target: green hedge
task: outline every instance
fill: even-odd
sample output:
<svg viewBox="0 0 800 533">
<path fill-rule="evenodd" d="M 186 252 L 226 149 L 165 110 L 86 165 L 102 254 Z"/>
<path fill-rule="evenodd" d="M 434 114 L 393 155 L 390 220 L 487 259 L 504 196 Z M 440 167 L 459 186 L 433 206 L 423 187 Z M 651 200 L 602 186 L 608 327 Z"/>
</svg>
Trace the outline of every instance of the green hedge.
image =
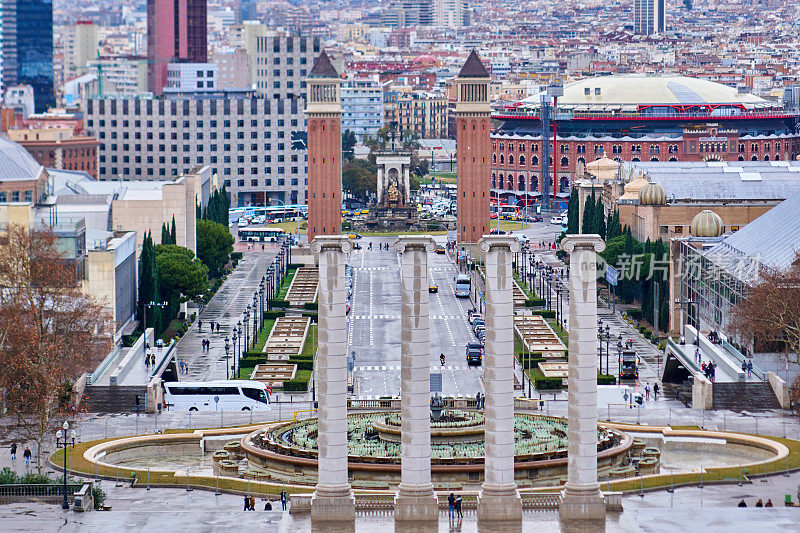
<svg viewBox="0 0 800 533">
<path fill-rule="evenodd" d="M 616 385 L 616 377 L 613 375 L 608 375 L 598 374 L 597 379 L 597 385 Z"/>
<path fill-rule="evenodd" d="M 307 266 L 305 264 L 297 263 L 289 263 L 287 267 L 288 270 L 299 268 Z"/>
<path fill-rule="evenodd" d="M 265 311 L 264 314 L 264 320 L 275 319 L 280 317 L 284 317 L 287 313 L 284 311 Z"/>
<path fill-rule="evenodd" d="M 304 303 L 304 309 L 311 311 L 317 311 L 318 309 L 318 303 L 316 302 L 308 302 Z"/>
<path fill-rule="evenodd" d="M 543 377 L 541 378 L 536 378 L 534 381 L 534 387 L 538 390 L 560 390 L 563 386 L 561 378 L 549 378 Z"/>
<path fill-rule="evenodd" d="M 556 311 L 554 310 L 549 310 L 544 309 L 540 310 L 535 310 L 531 311 L 532 315 L 536 315 L 540 316 L 544 318 L 555 318 L 556 316 Z"/>
<path fill-rule="evenodd" d="M 534 297 L 536 298 L 530 298 L 526 300 L 525 305 L 527 307 L 540 307 L 544 306 L 545 302 L 543 298 Z"/>
<path fill-rule="evenodd" d="M 234 261 L 238 261 L 242 259 L 243 255 L 243 253 L 241 252 L 232 252 L 230 255 L 230 259 Z"/>
<path fill-rule="evenodd" d="M 635 320 L 639 320 L 643 318 L 643 313 L 641 309 L 630 309 L 626 311 L 626 313 L 629 317 Z"/>
<path fill-rule="evenodd" d="M 307 392 L 310 379 L 311 379 L 311 371 L 307 370 L 297 370 L 295 377 L 291 380 L 285 381 L 283 385 L 283 390 L 286 392 Z"/>
<path fill-rule="evenodd" d="M 270 306 L 273 307 L 284 308 L 289 307 L 289 302 L 285 300 L 273 299 L 274 300 L 270 300 Z"/>
</svg>

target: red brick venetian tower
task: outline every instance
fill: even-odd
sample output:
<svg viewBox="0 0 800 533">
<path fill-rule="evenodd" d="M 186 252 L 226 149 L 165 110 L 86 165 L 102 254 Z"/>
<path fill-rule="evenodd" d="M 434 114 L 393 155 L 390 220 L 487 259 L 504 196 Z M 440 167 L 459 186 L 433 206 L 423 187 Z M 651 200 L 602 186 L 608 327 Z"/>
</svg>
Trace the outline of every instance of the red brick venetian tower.
<svg viewBox="0 0 800 533">
<path fill-rule="evenodd" d="M 307 80 L 307 105 L 306 110 L 307 122 L 308 176 L 308 242 L 311 243 L 316 235 L 339 235 L 341 231 L 341 213 L 342 191 L 341 168 L 341 122 L 340 77 L 324 50 L 316 60 Z"/>
<path fill-rule="evenodd" d="M 457 237 L 459 243 L 474 244 L 483 236 L 490 233 L 490 160 L 491 156 L 489 88 L 490 76 L 474 49 L 470 54 L 456 79 L 457 89 L 456 111 L 457 185 Z"/>
</svg>

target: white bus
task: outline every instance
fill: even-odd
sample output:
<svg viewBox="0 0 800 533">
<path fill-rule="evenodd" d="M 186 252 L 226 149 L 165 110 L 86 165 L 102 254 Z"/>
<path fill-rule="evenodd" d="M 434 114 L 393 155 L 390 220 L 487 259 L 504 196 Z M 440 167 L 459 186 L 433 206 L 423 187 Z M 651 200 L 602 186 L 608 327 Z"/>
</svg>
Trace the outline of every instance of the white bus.
<svg viewBox="0 0 800 533">
<path fill-rule="evenodd" d="M 164 390 L 164 400 L 169 410 L 180 411 L 224 411 L 236 410 L 245 411 L 270 409 L 270 396 L 271 390 L 266 384 L 252 380 L 220 380 L 203 382 L 167 382 L 163 384 Z"/>
<path fill-rule="evenodd" d="M 457 297 L 470 297 L 470 289 L 471 283 L 469 275 L 465 274 L 459 274 L 455 277 L 454 284 L 454 295 Z"/>
</svg>

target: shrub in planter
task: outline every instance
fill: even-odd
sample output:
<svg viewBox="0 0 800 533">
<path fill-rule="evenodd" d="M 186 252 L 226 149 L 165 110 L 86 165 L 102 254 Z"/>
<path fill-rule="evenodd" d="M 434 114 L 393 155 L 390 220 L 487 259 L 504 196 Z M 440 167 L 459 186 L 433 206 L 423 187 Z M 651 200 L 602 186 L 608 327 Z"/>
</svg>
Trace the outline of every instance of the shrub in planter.
<svg viewBox="0 0 800 533">
<path fill-rule="evenodd" d="M 534 310 L 531 314 L 540 316 L 544 318 L 555 318 L 556 314 L 556 310 Z"/>
<path fill-rule="evenodd" d="M 627 311 L 627 315 L 631 318 L 635 320 L 639 320 L 643 317 L 643 313 L 641 309 L 630 309 Z"/>
<path fill-rule="evenodd" d="M 542 307 L 545 303 L 544 299 L 536 297 L 532 298 L 530 298 L 526 300 L 525 305 L 527 307 Z"/>
<path fill-rule="evenodd" d="M 597 385 L 616 385 L 616 378 L 614 375 L 610 375 L 598 374 L 597 379 Z"/>
<path fill-rule="evenodd" d="M 272 319 L 276 319 L 280 317 L 284 317 L 286 314 L 286 312 L 282 310 L 280 311 L 265 311 L 264 314 L 264 318 L 265 320 Z"/>
<path fill-rule="evenodd" d="M 316 302 L 306 302 L 308 303 L 304 303 L 304 309 L 311 311 L 317 311 L 318 309 L 318 303 Z"/>
<path fill-rule="evenodd" d="M 541 378 L 536 378 L 534 381 L 534 385 L 537 390 L 560 390 L 562 387 L 562 378 L 549 378 L 543 377 Z"/>
<path fill-rule="evenodd" d="M 285 300 L 281 300 L 273 299 L 274 300 L 270 300 L 270 303 L 271 307 L 284 308 L 288 307 L 289 306 L 289 302 Z"/>
</svg>

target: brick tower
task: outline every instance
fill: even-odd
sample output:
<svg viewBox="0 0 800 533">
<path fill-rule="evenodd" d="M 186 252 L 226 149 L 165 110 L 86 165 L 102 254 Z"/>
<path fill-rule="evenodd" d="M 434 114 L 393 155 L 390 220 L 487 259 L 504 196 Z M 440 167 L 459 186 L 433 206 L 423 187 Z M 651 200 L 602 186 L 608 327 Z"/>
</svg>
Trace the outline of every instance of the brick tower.
<svg viewBox="0 0 800 533">
<path fill-rule="evenodd" d="M 474 244 L 483 236 L 490 233 L 490 160 L 491 156 L 490 135 L 489 74 L 474 49 L 470 54 L 456 79 L 457 98 L 456 102 L 457 156 L 457 230 L 459 243 Z"/>
<path fill-rule="evenodd" d="M 311 243 L 316 235 L 339 235 L 341 231 L 341 207 L 342 197 L 341 162 L 341 121 L 340 78 L 324 49 L 316 60 L 307 80 L 307 105 L 306 109 L 307 121 L 308 177 L 308 242 Z"/>
</svg>

